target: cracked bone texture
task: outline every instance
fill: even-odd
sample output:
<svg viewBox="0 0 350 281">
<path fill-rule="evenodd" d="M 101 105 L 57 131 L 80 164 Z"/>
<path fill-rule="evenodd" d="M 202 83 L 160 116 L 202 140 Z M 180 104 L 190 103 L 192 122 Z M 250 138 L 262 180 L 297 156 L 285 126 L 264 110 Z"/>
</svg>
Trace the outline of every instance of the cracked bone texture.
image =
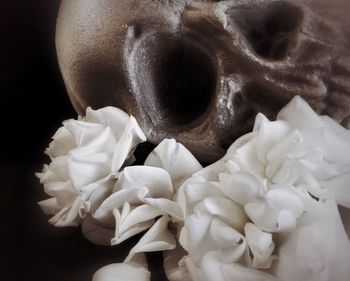
<svg viewBox="0 0 350 281">
<path fill-rule="evenodd" d="M 63 77 L 72 102 L 78 113 L 82 114 L 86 107 L 98 108 L 109 105 L 118 107 L 135 116 L 150 142 L 158 143 L 165 138 L 173 138 L 182 143 L 203 162 L 211 162 L 222 156 L 228 147 L 235 139 L 251 130 L 256 113 L 261 112 L 273 120 L 279 110 L 295 95 L 301 95 L 319 114 L 327 114 L 346 127 L 350 127 L 350 26 L 348 17 L 350 2 L 346 0 L 237 0 L 231 1 L 147 0 L 63 0 L 58 17 L 56 42 L 59 62 Z"/>
</svg>

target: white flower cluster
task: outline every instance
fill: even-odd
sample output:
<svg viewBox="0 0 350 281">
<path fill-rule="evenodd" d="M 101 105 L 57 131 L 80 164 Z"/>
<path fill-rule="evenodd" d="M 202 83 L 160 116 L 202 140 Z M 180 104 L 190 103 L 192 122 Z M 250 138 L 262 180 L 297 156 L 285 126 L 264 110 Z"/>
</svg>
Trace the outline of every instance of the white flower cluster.
<svg viewBox="0 0 350 281">
<path fill-rule="evenodd" d="M 295 97 L 278 115 L 276 121 L 270 121 L 261 114 L 257 115 L 253 131 L 237 140 L 222 159 L 204 169 L 186 148 L 173 140 L 164 140 L 146 159 L 144 166 L 130 166 L 135 146 L 145 138 L 135 119 L 114 108 L 106 108 L 95 111 L 88 109 L 86 117 L 79 121 L 66 121 L 63 127 L 58 130 L 48 150 L 52 161 L 39 176 L 47 192 L 52 198 L 40 203 L 45 212 L 54 215 L 49 221 L 57 226 L 83 225 L 83 233 L 92 241 L 99 244 L 117 244 L 141 232 L 148 230 L 130 252 L 124 264 L 114 264 L 101 269 L 94 275 L 94 281 L 119 280 L 124 273 L 133 274 L 130 280 L 150 280 L 150 274 L 138 253 L 169 250 L 165 253 L 165 270 L 170 281 L 212 281 L 247 280 L 276 281 L 348 281 L 350 277 L 350 243 L 338 210 L 339 205 L 350 209 L 350 132 L 328 117 L 318 115 L 299 97 Z M 178 234 L 173 234 L 168 228 L 169 221 L 177 226 Z"/>
<path fill-rule="evenodd" d="M 325 116 L 319 117 L 301 98 L 296 97 L 277 115 L 277 121 L 272 122 L 260 113 L 256 118 L 253 132 L 237 140 L 230 148 L 225 157 L 212 165 L 198 172 L 179 189 L 177 198 L 185 213 L 185 219 L 179 241 L 188 254 L 182 260 L 182 273 L 173 269 L 174 280 L 185 280 L 185 276 L 191 276 L 190 280 L 279 280 L 284 281 L 301 280 L 348 280 L 350 276 L 350 245 L 338 212 L 337 203 L 350 208 L 350 133 L 331 119 Z"/>
<path fill-rule="evenodd" d="M 96 111 L 88 108 L 85 117 L 78 120 L 68 120 L 64 122 L 62 127 L 57 130 L 46 152 L 51 158 L 51 165 L 44 165 L 43 171 L 37 175 L 44 186 L 45 192 L 53 198 L 40 202 L 41 206 L 45 213 L 54 215 L 49 221 L 56 226 L 76 226 L 81 223 L 81 219 L 88 212 L 94 212 L 104 195 L 109 193 L 113 185 L 112 177 L 126 164 L 132 160 L 132 154 L 138 143 L 147 140 L 134 118 L 129 116 L 121 110 L 111 107 L 107 107 Z"/>
</svg>

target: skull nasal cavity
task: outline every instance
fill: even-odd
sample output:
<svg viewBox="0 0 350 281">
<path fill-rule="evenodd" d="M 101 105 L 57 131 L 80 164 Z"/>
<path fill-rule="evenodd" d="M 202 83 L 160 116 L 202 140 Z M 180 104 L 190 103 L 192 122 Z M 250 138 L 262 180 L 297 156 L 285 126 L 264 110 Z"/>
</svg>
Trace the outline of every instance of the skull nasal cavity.
<svg viewBox="0 0 350 281">
<path fill-rule="evenodd" d="M 266 3 L 260 5 L 253 14 L 243 10 L 239 12 L 242 19 L 237 22 L 255 52 L 261 57 L 272 60 L 280 60 L 285 58 L 291 51 L 303 18 L 303 13 L 300 8 L 286 1 L 282 1 L 278 2 Z"/>
<path fill-rule="evenodd" d="M 183 125 L 188 124 L 195 120 L 207 111 L 215 91 L 216 83 L 216 68 L 208 55 L 203 51 L 196 47 L 183 43 L 178 43 L 163 55 L 157 68 L 156 75 L 158 79 L 156 91 L 160 104 L 163 117 L 166 121 L 176 125 Z"/>
</svg>

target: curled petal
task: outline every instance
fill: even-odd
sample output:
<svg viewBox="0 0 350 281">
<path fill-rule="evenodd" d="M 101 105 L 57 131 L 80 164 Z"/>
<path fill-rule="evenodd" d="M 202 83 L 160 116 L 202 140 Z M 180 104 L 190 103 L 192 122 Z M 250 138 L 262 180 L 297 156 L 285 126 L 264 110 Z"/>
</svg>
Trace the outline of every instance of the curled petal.
<svg viewBox="0 0 350 281">
<path fill-rule="evenodd" d="M 350 275 L 350 243 L 343 226 L 337 209 L 337 205 L 331 200 L 324 202 L 317 202 L 311 198 L 305 199 L 307 206 L 307 211 L 304 215 L 300 217 L 300 226 L 296 230 L 292 232 L 284 239 L 279 247 L 279 259 L 277 260 L 276 275 L 285 281 L 303 280 L 317 281 L 315 280 L 329 281 L 336 280 L 347 281 Z"/>
<path fill-rule="evenodd" d="M 249 247 L 250 252 L 253 256 L 251 261 L 248 262 L 252 267 L 257 268 L 270 268 L 272 261 L 277 257 L 271 256 L 275 248 L 275 244 L 272 239 L 272 233 L 267 233 L 262 231 L 253 224 L 251 223 L 247 223 L 244 228 L 246 240 Z"/>
<path fill-rule="evenodd" d="M 222 192 L 219 188 L 219 184 L 212 182 L 206 182 L 204 178 L 200 177 L 192 177 L 184 182 L 184 183 L 178 190 L 176 194 L 176 201 L 181 207 L 186 217 L 193 213 L 194 206 L 205 198 L 208 197 L 218 197 L 223 196 Z"/>
<path fill-rule="evenodd" d="M 294 230 L 296 226 L 296 219 L 295 215 L 291 212 L 286 210 L 278 210 L 271 207 L 267 204 L 263 202 L 256 202 L 250 203 L 245 205 L 244 209 L 251 220 L 262 230 L 268 232 L 286 232 Z"/>
<path fill-rule="evenodd" d="M 274 187 L 265 195 L 264 201 L 248 203 L 244 207 L 247 214 L 252 221 L 262 230 L 270 232 L 284 232 L 293 230 L 296 226 L 296 219 L 301 216 L 305 209 L 303 202 L 300 199 L 301 194 L 299 194 L 297 190 L 287 187 L 272 186 Z"/>
<path fill-rule="evenodd" d="M 151 275 L 148 269 L 147 270 L 147 265 L 145 261 L 142 263 L 135 262 L 119 263 L 111 264 L 103 267 L 96 272 L 93 277 L 92 281 L 126 281 L 124 280 L 133 281 L 151 281 Z"/>
<path fill-rule="evenodd" d="M 350 161 L 349 157 L 344 157 L 344 155 L 350 155 L 350 142 L 349 144 L 350 138 L 349 133 L 350 132 L 346 131 L 347 134 L 342 135 L 334 133 L 330 129 L 326 128 L 321 128 L 310 131 L 303 132 L 303 136 L 307 142 L 324 151 L 325 159 L 326 160 L 331 163 L 336 163 L 342 165 L 350 165 Z"/>
<path fill-rule="evenodd" d="M 256 118 L 253 131 L 258 132 L 257 139 L 256 150 L 259 160 L 266 165 L 268 161 L 266 156 L 273 146 L 274 146 L 289 133 L 292 129 L 288 123 L 283 121 L 278 121 L 270 122 L 263 114 L 258 114 Z"/>
<path fill-rule="evenodd" d="M 167 216 L 163 216 L 149 229 L 135 246 L 130 250 L 129 254 L 125 260 L 126 263 L 131 260 L 135 254 L 139 253 L 148 252 L 161 251 L 174 249 L 176 245 L 175 239 L 172 233 L 168 229 L 169 218 Z"/>
<path fill-rule="evenodd" d="M 149 191 L 150 196 L 154 197 L 171 198 L 174 192 L 170 176 L 164 169 L 154 167 L 142 166 L 132 166 L 130 167 L 126 167 L 120 175 L 117 183 L 115 187 L 114 191 L 129 189 L 138 189 L 142 187 L 146 187 Z"/>
<path fill-rule="evenodd" d="M 221 259 L 223 262 L 230 263 L 238 262 L 241 257 L 242 257 L 246 250 L 246 242 L 244 236 L 233 228 L 221 221 L 217 219 L 213 219 L 209 230 L 212 238 L 215 244 L 215 249 L 221 249 Z"/>
<path fill-rule="evenodd" d="M 250 202 L 256 202 L 261 200 L 266 192 L 266 188 L 261 181 L 254 176 L 248 173 L 244 172 L 237 172 L 233 174 L 235 175 L 221 174 L 219 175 L 221 185 L 219 186 L 223 192 L 227 197 L 241 205 L 244 205 Z"/>
<path fill-rule="evenodd" d="M 53 140 L 48 147 L 45 152 L 47 154 L 52 158 L 55 158 L 61 156 L 67 155 L 72 149 L 76 147 L 75 141 L 71 133 L 63 126 L 58 129 L 52 138 Z"/>
<path fill-rule="evenodd" d="M 281 281 L 282 279 L 281 280 L 276 278 L 272 275 L 260 270 L 256 270 L 251 268 L 245 267 L 238 264 L 226 264 L 222 266 L 221 271 L 224 279 L 222 280 L 229 281 L 233 280 L 238 281 Z"/>
<path fill-rule="evenodd" d="M 116 221 L 115 236 L 112 241 L 112 245 L 116 245 L 133 236 L 147 229 L 152 225 L 154 221 L 153 219 L 161 215 L 163 213 L 158 209 L 148 205 L 143 205 L 136 207 L 131 207 L 129 203 L 125 201 L 121 214 L 118 209 L 114 209 L 114 214 Z"/>
<path fill-rule="evenodd" d="M 264 272 L 246 267 L 233 263 L 222 263 L 220 256 L 220 252 L 209 252 L 204 256 L 200 267 L 203 273 L 204 279 L 202 280 L 211 281 L 213 280 L 218 281 L 229 281 L 233 280 L 238 281 L 278 281 L 273 276 Z"/>
<path fill-rule="evenodd" d="M 233 157 L 233 160 L 240 166 L 242 171 L 247 171 L 258 176 L 260 176 L 264 175 L 264 172 L 265 168 L 262 162 L 261 163 L 256 152 L 257 139 L 255 138 L 254 138 L 237 149 L 237 150 Z"/>
<path fill-rule="evenodd" d="M 136 203 L 136 205 L 139 201 L 137 198 L 136 193 L 137 195 L 137 190 L 133 189 L 127 189 L 125 190 L 121 190 L 112 194 L 106 199 L 102 202 L 102 203 L 96 210 L 93 214 L 93 217 L 101 223 L 107 225 L 113 225 L 115 221 L 115 219 L 113 215 L 113 210 L 116 209 L 122 208 L 125 202 L 129 202 L 131 204 Z"/>
<path fill-rule="evenodd" d="M 133 226 L 143 222 L 146 221 L 153 219 L 162 214 L 161 210 L 149 205 L 143 205 L 135 207 L 132 208 L 128 202 L 127 201 L 124 205 L 123 210 L 121 214 L 120 219 L 118 222 L 118 229 L 121 233 L 125 231 Z"/>
<path fill-rule="evenodd" d="M 40 173 L 36 174 L 39 179 L 40 179 L 40 183 L 45 184 L 55 182 L 69 181 L 69 173 L 67 165 L 68 160 L 68 156 L 60 156 L 58 157 L 53 159 L 50 165 L 44 165 L 43 171 Z"/>
<path fill-rule="evenodd" d="M 79 121 L 71 119 L 63 122 L 64 127 L 70 132 L 73 138 L 75 143 L 75 147 L 79 147 L 88 146 L 92 144 L 95 146 L 103 139 L 96 141 L 96 137 L 97 137 L 104 134 L 104 136 L 109 129 L 109 128 L 101 124 Z"/>
<path fill-rule="evenodd" d="M 302 137 L 298 131 L 294 130 L 289 133 L 287 137 L 282 140 L 277 144 L 268 152 L 267 156 L 268 164 L 266 168 L 266 178 L 273 180 L 274 183 L 281 184 L 281 182 L 275 182 L 275 179 L 274 179 L 281 169 L 285 161 L 288 160 L 288 154 L 289 156 L 294 149 L 298 149 L 300 144 L 303 142 Z M 291 183 L 297 178 L 298 174 L 288 172 L 288 177 L 284 180 L 288 180 L 288 182 L 283 182 L 286 184 Z"/>
<path fill-rule="evenodd" d="M 82 208 L 80 211 L 80 216 L 83 218 L 86 214 L 87 213 L 93 213 L 111 193 L 112 190 L 115 183 L 114 180 L 113 176 L 106 176 L 108 177 L 102 179 L 87 186 L 83 188 L 84 189 L 80 192 L 84 205 L 88 207 L 86 208 Z"/>
<path fill-rule="evenodd" d="M 148 157 L 145 162 L 145 166 L 150 166 L 159 167 L 165 169 L 169 173 L 175 188 L 179 187 L 183 181 L 202 168 L 202 167 L 195 157 L 181 144 L 176 142 L 174 139 L 165 139 L 156 147 Z"/>
<path fill-rule="evenodd" d="M 172 250 L 166 251 L 163 252 L 164 263 L 164 270 L 169 281 L 192 281 L 191 277 L 188 271 L 183 259 L 187 253 L 186 252 L 178 243 L 176 247 L 176 248 Z"/>
<path fill-rule="evenodd" d="M 94 140 L 94 144 L 77 148 L 71 151 L 70 156 L 68 161 L 69 173 L 70 177 L 75 188 L 78 190 L 84 186 L 93 182 L 101 179 L 105 177 L 111 173 L 111 152 L 116 144 L 114 139 L 109 128 L 106 128 L 103 133 Z"/>
<path fill-rule="evenodd" d="M 44 189 L 45 193 L 57 199 L 57 201 L 59 204 L 64 206 L 69 204 L 74 201 L 77 196 L 78 196 L 78 192 L 74 189 L 70 181 L 66 181 L 68 182 L 57 182 L 49 183 L 44 185 Z"/>
<path fill-rule="evenodd" d="M 275 209 L 280 210 L 287 210 L 294 214 L 295 217 L 299 217 L 303 212 L 305 208 L 303 202 L 300 200 L 299 195 L 296 190 L 293 189 L 288 187 L 278 187 L 274 186 L 274 188 L 268 192 L 265 196 L 265 199 L 269 206 L 270 206 Z"/>
<path fill-rule="evenodd" d="M 119 109 L 114 107 L 109 106 L 97 110 L 93 110 L 89 106 L 86 111 L 85 121 L 95 123 L 102 124 L 111 128 L 114 135 L 117 140 L 121 137 L 123 133 L 129 122 L 129 117 L 126 113 Z"/>
<path fill-rule="evenodd" d="M 310 130 L 316 128 L 324 127 L 322 120 L 304 100 L 300 96 L 296 96 L 279 112 L 277 116 L 277 120 L 284 120 L 294 128 L 301 130 Z"/>
<path fill-rule="evenodd" d="M 195 210 L 194 208 L 195 213 L 201 214 L 205 213 L 218 218 L 240 232 L 242 232 L 245 224 L 248 220 L 248 219 L 243 209 L 236 203 L 232 201 L 225 198 L 219 198 L 211 197 L 205 199 L 201 202 L 196 205 Z"/>
<path fill-rule="evenodd" d="M 51 219 L 50 217 L 49 223 L 57 227 L 65 227 L 72 226 L 77 227 L 80 223 L 79 210 L 81 206 L 81 202 L 79 197 L 77 197 L 73 202 L 61 208 L 58 213 L 56 213 Z"/>
<path fill-rule="evenodd" d="M 168 214 L 169 215 L 174 219 L 178 221 L 183 221 L 184 217 L 181 207 L 175 202 L 169 199 L 163 198 L 152 198 L 147 196 L 148 194 L 143 193 L 145 192 L 140 192 L 138 195 L 139 199 L 144 203 L 154 207 L 155 208 L 159 210 L 164 214 Z"/>
<path fill-rule="evenodd" d="M 41 208 L 46 215 L 53 215 L 57 213 L 62 209 L 62 205 L 59 204 L 56 198 L 51 198 L 41 201 L 38 203 Z"/>
<path fill-rule="evenodd" d="M 131 116 L 129 123 L 123 134 L 118 141 L 117 145 L 115 147 L 112 162 L 111 168 L 111 172 L 117 173 L 126 161 L 126 160 L 130 158 L 136 147 L 140 143 L 146 141 L 146 138 L 134 117 Z"/>
<path fill-rule="evenodd" d="M 196 173 L 194 174 L 194 178 L 202 178 L 207 182 L 219 181 L 219 174 L 222 173 L 229 173 L 230 171 L 228 167 L 227 166 L 227 161 L 226 159 L 222 159 L 200 170 Z"/>
<path fill-rule="evenodd" d="M 211 247 L 213 246 L 208 237 L 209 230 L 212 219 L 209 215 L 203 215 L 193 214 L 186 219 L 184 227 L 181 230 L 179 238 L 179 242 L 184 249 L 190 254 L 191 258 L 195 261 L 199 260 L 203 254 L 207 251 L 207 246 Z"/>
</svg>

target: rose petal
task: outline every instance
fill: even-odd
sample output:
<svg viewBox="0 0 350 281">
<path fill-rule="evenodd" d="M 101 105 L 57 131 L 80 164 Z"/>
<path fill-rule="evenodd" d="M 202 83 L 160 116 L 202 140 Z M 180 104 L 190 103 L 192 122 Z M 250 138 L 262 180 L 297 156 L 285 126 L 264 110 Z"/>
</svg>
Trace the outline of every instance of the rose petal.
<svg viewBox="0 0 350 281">
<path fill-rule="evenodd" d="M 250 268 L 242 266 L 238 264 L 224 264 L 221 268 L 221 273 L 225 281 L 235 280 L 236 281 L 279 281 L 280 279 L 275 278 L 275 277 L 263 271 Z"/>
<path fill-rule="evenodd" d="M 204 256 L 200 267 L 205 277 L 206 278 L 202 280 L 213 281 L 211 280 L 220 281 L 228 281 L 232 280 L 239 281 L 278 281 L 273 276 L 263 272 L 245 267 L 238 264 L 228 263 L 222 263 L 220 257 L 220 252 L 209 252 Z"/>
<path fill-rule="evenodd" d="M 101 223 L 107 225 L 114 225 L 115 221 L 115 219 L 113 215 L 113 209 L 117 209 L 122 207 L 125 202 L 129 202 L 131 204 L 136 203 L 140 202 L 139 201 L 136 195 L 137 194 L 137 190 L 133 189 L 127 189 L 125 190 L 121 190 L 112 194 L 104 201 L 102 203 L 93 214 L 93 217 Z"/>
<path fill-rule="evenodd" d="M 148 205 L 143 205 L 135 207 L 131 207 L 129 203 L 125 202 L 121 213 L 118 221 L 117 216 L 116 219 L 117 219 L 116 236 L 118 236 L 129 229 L 136 225 L 140 224 L 140 223 L 148 221 L 162 215 L 162 211 L 152 206 Z"/>
<path fill-rule="evenodd" d="M 70 132 L 74 139 L 75 143 L 75 147 L 81 147 L 90 145 L 91 143 L 95 141 L 96 137 L 107 133 L 102 133 L 111 130 L 107 127 L 101 124 L 79 121 L 71 119 L 63 122 L 64 127 Z"/>
<path fill-rule="evenodd" d="M 93 141 L 89 146 L 80 147 L 71 151 L 70 156 L 68 161 L 69 173 L 71 179 L 74 186 L 78 190 L 84 186 L 93 182 L 101 179 L 105 177 L 111 173 L 111 152 L 114 148 L 116 144 L 111 132 L 109 128 L 106 128 L 101 135 L 97 137 Z"/>
<path fill-rule="evenodd" d="M 156 209 L 155 212 L 157 213 L 148 213 L 144 215 L 151 217 L 149 218 L 151 219 L 147 220 L 141 218 L 139 222 L 137 223 L 132 224 L 132 222 L 128 229 L 128 227 L 123 227 L 123 223 L 127 220 L 128 215 L 130 212 L 130 205 L 126 202 L 121 213 L 118 209 L 114 209 L 113 212 L 116 222 L 115 233 L 114 237 L 111 241 L 111 245 L 116 245 L 141 232 L 144 231 L 149 228 L 154 224 L 154 220 L 153 217 L 158 215 L 158 213 Z"/>
<path fill-rule="evenodd" d="M 73 187 L 70 181 L 66 181 L 68 182 L 55 182 L 48 184 L 44 184 L 44 189 L 45 193 L 51 196 L 56 198 L 58 203 L 61 205 L 67 205 L 73 202 L 78 195 L 76 191 Z"/>
<path fill-rule="evenodd" d="M 36 174 L 39 179 L 40 179 L 40 183 L 45 184 L 55 182 L 69 181 L 69 174 L 67 164 L 68 160 L 68 156 L 59 156 L 61 157 L 54 158 L 50 164 L 51 165 L 44 165 L 44 167 L 42 173 L 38 173 Z"/>
<path fill-rule="evenodd" d="M 211 223 L 210 230 L 209 230 L 212 238 L 215 244 L 215 249 L 221 249 L 221 259 L 223 262 L 230 263 L 238 262 L 241 257 L 242 257 L 246 250 L 246 242 L 244 236 L 233 228 L 221 221 L 217 219 L 213 219 Z"/>
<path fill-rule="evenodd" d="M 322 120 L 304 100 L 300 96 L 296 96 L 279 112 L 277 116 L 277 120 L 284 120 L 294 128 L 302 130 L 310 130 L 316 128 L 324 127 L 325 126 Z"/>
<path fill-rule="evenodd" d="M 256 149 L 259 160 L 266 165 L 268 161 L 266 156 L 273 146 L 274 146 L 289 133 L 292 129 L 287 122 L 281 121 L 276 121 L 272 122 L 267 119 L 264 115 L 258 114 L 256 118 L 253 131 L 258 132 L 257 139 Z"/>
<path fill-rule="evenodd" d="M 191 258 L 195 261 L 199 260 L 201 258 L 202 254 L 206 252 L 207 246 L 211 247 L 210 239 L 208 242 L 208 237 L 209 229 L 212 219 L 209 215 L 203 215 L 193 214 L 186 219 L 184 227 L 181 230 L 179 238 L 179 242 L 184 249 L 190 254 Z"/>
<path fill-rule="evenodd" d="M 89 208 L 87 209 L 81 209 L 81 213 L 80 214 L 82 218 L 87 213 L 93 213 L 111 193 L 114 185 L 115 184 L 114 179 L 112 176 L 106 176 L 108 177 L 102 179 L 87 186 L 81 191 L 81 196 L 82 196 L 85 203 L 86 204 L 88 204 Z"/>
<path fill-rule="evenodd" d="M 288 235 L 279 248 L 279 258 L 277 262 L 276 275 L 282 279 L 287 281 L 298 280 L 310 280 L 314 281 L 319 280 L 325 281 L 338 280 L 347 280 L 350 275 L 350 244 L 341 221 L 337 207 L 333 200 L 322 202 L 318 202 L 311 198 L 305 198 L 306 213 L 300 217 L 300 227 Z"/>
<path fill-rule="evenodd" d="M 117 263 L 108 265 L 103 267 L 96 272 L 93 277 L 92 281 L 126 281 L 124 280 L 133 281 L 151 281 L 151 275 L 147 267 L 146 261 L 143 263 L 129 262 L 127 263 Z"/>
<path fill-rule="evenodd" d="M 300 200 L 298 194 L 297 196 L 297 191 L 292 188 L 286 187 L 280 187 L 274 186 L 270 191 L 266 193 L 265 198 L 266 202 L 273 208 L 279 210 L 287 210 L 294 214 L 295 217 L 299 217 L 304 211 L 304 206 L 302 201 Z"/>
<path fill-rule="evenodd" d="M 138 189 L 142 187 L 146 187 L 149 191 L 150 196 L 154 197 L 171 198 L 174 192 L 170 176 L 164 169 L 154 167 L 142 166 L 132 166 L 130 167 L 126 167 L 122 173 L 120 174 L 119 179 L 115 187 L 115 191 L 124 189 Z"/>
<path fill-rule="evenodd" d="M 233 155 L 233 159 L 240 167 L 242 171 L 246 171 L 259 177 L 263 176 L 265 172 L 265 167 L 263 163 L 259 160 L 257 153 L 256 147 L 257 143 L 257 139 L 256 138 L 252 138 L 252 139 L 237 149 L 235 154 Z"/>
<path fill-rule="evenodd" d="M 235 229 L 242 232 L 245 224 L 248 220 L 248 219 L 242 207 L 241 207 L 236 203 L 232 201 L 225 198 L 215 197 L 211 197 L 205 199 L 201 202 L 197 204 L 194 210 L 195 213 L 201 214 L 205 213 L 215 217 L 221 220 L 229 225 Z"/>
<path fill-rule="evenodd" d="M 142 142 L 146 141 L 146 137 L 137 123 L 134 117 L 131 116 L 129 123 L 125 130 L 125 131 L 118 141 L 114 151 L 112 162 L 111 171 L 115 173 L 118 172 L 123 165 L 125 161 L 129 158 L 134 151 L 137 145 Z"/>
<path fill-rule="evenodd" d="M 182 184 L 184 180 L 191 176 L 194 173 L 200 170 L 202 167 L 197 160 L 182 144 L 178 143 L 173 139 L 165 139 L 153 150 L 146 160 L 144 165 L 158 167 L 167 170 L 171 178 L 175 188 L 177 188 Z"/>
<path fill-rule="evenodd" d="M 244 172 L 237 172 L 233 174 L 235 175 L 222 174 L 221 173 L 219 177 L 220 181 L 220 187 L 223 192 L 227 197 L 241 205 L 244 205 L 250 202 L 256 202 L 261 200 L 266 192 L 266 188 L 259 179 L 252 175 L 248 173 Z"/>
<path fill-rule="evenodd" d="M 59 211 L 62 207 L 63 206 L 59 204 L 56 198 L 51 198 L 41 201 L 38 203 L 41 208 L 46 215 L 53 215 L 59 212 Z"/>
<path fill-rule="evenodd" d="M 350 165 L 350 157 L 344 157 L 344 155 L 350 156 L 350 138 L 346 136 L 337 135 L 330 130 L 326 128 L 322 128 L 309 131 L 303 132 L 303 136 L 306 141 L 316 147 L 324 151 L 325 159 L 330 162 L 339 164 L 344 165 Z"/>
<path fill-rule="evenodd" d="M 272 234 L 261 231 L 258 227 L 251 223 L 247 223 L 244 229 L 246 240 L 249 247 L 251 253 L 253 257 L 251 261 L 249 262 L 252 267 L 257 268 L 270 268 L 272 261 L 277 257 L 271 256 L 275 248 L 275 244 L 272 239 Z"/>
<path fill-rule="evenodd" d="M 182 210 L 179 205 L 171 200 L 163 198 L 150 198 L 142 196 L 144 198 L 140 198 L 143 203 L 150 205 L 161 211 L 163 214 L 167 214 L 171 216 L 173 220 L 181 221 L 185 218 L 184 217 Z"/>
<path fill-rule="evenodd" d="M 96 110 L 92 110 L 89 106 L 86 111 L 85 121 L 89 122 L 101 124 L 110 127 L 116 139 L 119 140 L 123 133 L 129 122 L 129 117 L 126 113 L 119 109 L 114 107 L 109 106 Z"/>
<path fill-rule="evenodd" d="M 125 260 L 126 263 L 131 260 L 135 254 L 143 252 L 147 252 L 162 251 L 167 250 L 174 249 L 176 245 L 176 242 L 174 237 L 167 228 L 169 222 L 169 218 L 167 216 L 163 216 L 152 226 L 134 247 L 130 250 L 129 254 Z"/>
<path fill-rule="evenodd" d="M 207 197 L 218 197 L 223 196 L 223 194 L 219 187 L 218 183 L 206 182 L 204 178 L 200 177 L 192 177 L 184 182 L 184 183 L 178 190 L 176 194 L 176 200 L 179 205 L 182 209 L 184 213 L 185 217 L 186 217 L 193 213 L 193 209 L 196 204 L 202 200 Z"/>
<path fill-rule="evenodd" d="M 76 147 L 75 141 L 71 133 L 63 126 L 56 131 L 56 132 L 52 138 L 53 140 L 48 147 L 45 152 L 47 154 L 52 158 L 55 158 L 61 156 L 68 155 L 69 151 Z"/>
<path fill-rule="evenodd" d="M 278 210 L 271 207 L 267 204 L 263 202 L 255 202 L 246 204 L 244 208 L 247 214 L 252 221 L 262 230 L 268 232 L 286 232 L 294 230 L 296 226 L 296 219 L 295 215 L 291 212 L 286 210 Z"/>
<path fill-rule="evenodd" d="M 80 198 L 78 196 L 73 202 L 65 206 L 49 220 L 49 223 L 57 227 L 65 227 L 72 226 L 77 227 L 80 223 L 79 211 L 81 204 Z"/>
</svg>

